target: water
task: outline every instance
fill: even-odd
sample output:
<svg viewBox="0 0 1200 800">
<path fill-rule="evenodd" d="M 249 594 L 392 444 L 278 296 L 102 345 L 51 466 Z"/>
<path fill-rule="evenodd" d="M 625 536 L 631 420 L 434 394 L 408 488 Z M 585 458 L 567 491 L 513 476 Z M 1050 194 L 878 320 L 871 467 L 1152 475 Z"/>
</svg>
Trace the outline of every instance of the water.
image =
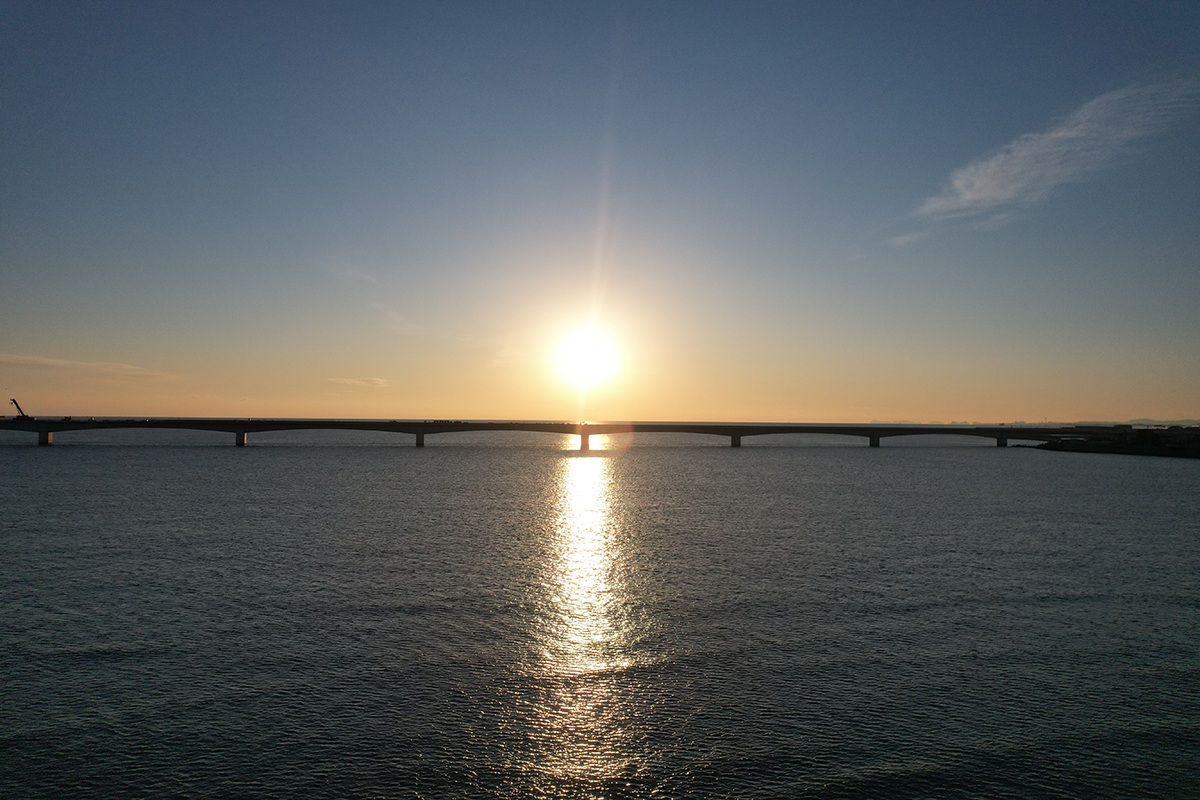
<svg viewBox="0 0 1200 800">
<path fill-rule="evenodd" d="M 643 437 L 643 446 L 580 457 L 554 437 L 449 436 L 420 451 L 389 437 L 274 434 L 241 449 L 202 434 L 86 434 L 53 448 L 0 446 L 0 676 L 0 797 L 466 797 L 995 798 L 1200 796 L 1200 512 L 1200 462 L 976 447 L 702 447 L 697 437 Z"/>
</svg>

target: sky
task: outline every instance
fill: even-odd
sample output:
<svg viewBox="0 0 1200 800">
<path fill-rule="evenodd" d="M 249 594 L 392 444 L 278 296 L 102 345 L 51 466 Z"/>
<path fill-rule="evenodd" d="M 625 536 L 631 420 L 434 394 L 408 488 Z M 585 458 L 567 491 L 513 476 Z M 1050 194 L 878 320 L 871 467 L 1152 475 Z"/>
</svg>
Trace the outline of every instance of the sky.
<svg viewBox="0 0 1200 800">
<path fill-rule="evenodd" d="M 624 420 L 1015 422 L 1200 418 L 1200 3 L 1124 2 L 354 2 L 0 2 L 0 391 L 34 415 Z M 580 389 L 557 364 L 559 343 L 582 328 L 603 331 L 616 355 L 611 379 Z"/>
</svg>

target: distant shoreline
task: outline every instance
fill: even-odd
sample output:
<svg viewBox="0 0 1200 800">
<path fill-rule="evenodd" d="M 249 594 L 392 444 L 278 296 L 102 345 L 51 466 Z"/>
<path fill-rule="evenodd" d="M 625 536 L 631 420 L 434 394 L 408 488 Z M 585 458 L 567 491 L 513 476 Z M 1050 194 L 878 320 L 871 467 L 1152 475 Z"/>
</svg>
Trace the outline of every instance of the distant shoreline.
<svg viewBox="0 0 1200 800">
<path fill-rule="evenodd" d="M 1103 441 L 1051 441 L 1037 445 L 1036 449 L 1055 451 L 1097 454 L 1113 454 L 1181 458 L 1200 458 L 1200 444 L 1194 441 L 1174 445 L 1159 441 L 1137 442 Z"/>
</svg>

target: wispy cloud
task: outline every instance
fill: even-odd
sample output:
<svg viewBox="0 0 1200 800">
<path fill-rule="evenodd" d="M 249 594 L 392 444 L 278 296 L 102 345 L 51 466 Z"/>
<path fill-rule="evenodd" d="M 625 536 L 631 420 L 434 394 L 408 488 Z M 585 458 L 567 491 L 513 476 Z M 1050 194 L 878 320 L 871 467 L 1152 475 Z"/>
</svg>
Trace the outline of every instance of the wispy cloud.
<svg viewBox="0 0 1200 800">
<path fill-rule="evenodd" d="M 380 388 L 387 387 L 389 384 L 387 380 L 379 378 L 329 378 L 328 380 L 332 382 L 343 384 L 375 388 Z"/>
<path fill-rule="evenodd" d="M 527 353 L 522 349 L 510 344 L 504 344 L 494 350 L 487 364 L 488 369 L 505 368 L 513 364 L 527 360 Z"/>
<path fill-rule="evenodd" d="M 945 191 L 924 201 L 911 215 L 927 223 L 1009 212 L 1041 203 L 1059 186 L 1083 179 L 1113 162 L 1133 144 L 1162 130 L 1173 120 L 1195 109 L 1200 85 L 1195 79 L 1132 85 L 1097 97 L 1044 132 L 1024 134 L 992 155 L 974 161 L 952 172 Z M 888 242 L 902 246 L 920 237 L 919 232 L 894 237 Z"/>
<path fill-rule="evenodd" d="M 390 331 L 410 333 L 416 331 L 422 330 L 423 326 L 412 321 L 403 313 L 399 310 L 379 301 L 371 301 L 368 305 L 383 317 L 385 327 Z"/>
<path fill-rule="evenodd" d="M 928 231 L 918 231 L 891 237 L 887 239 L 887 243 L 897 247 L 901 247 L 910 244 L 923 238 L 928 235 Z"/>
<path fill-rule="evenodd" d="M 336 278 L 347 283 L 355 283 L 372 285 L 377 285 L 379 281 L 378 277 L 374 274 L 356 264 L 343 261 L 336 261 L 328 265 L 329 273 Z"/>
<path fill-rule="evenodd" d="M 0 354 L 0 367 L 28 370 L 71 372 L 97 378 L 128 380 L 158 380 L 176 377 L 167 373 L 155 372 L 133 365 L 111 362 L 84 362 L 35 356 L 8 354 Z"/>
</svg>

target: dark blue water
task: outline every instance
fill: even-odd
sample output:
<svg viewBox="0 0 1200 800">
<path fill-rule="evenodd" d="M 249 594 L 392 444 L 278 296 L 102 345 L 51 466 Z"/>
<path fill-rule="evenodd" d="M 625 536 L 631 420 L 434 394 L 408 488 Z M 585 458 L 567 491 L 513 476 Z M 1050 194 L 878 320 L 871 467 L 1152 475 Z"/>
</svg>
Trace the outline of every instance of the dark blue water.
<svg viewBox="0 0 1200 800">
<path fill-rule="evenodd" d="M 1200 788 L 1200 462 L 976 447 L 640 447 L 583 457 L 554 449 L 557 440 L 477 437 L 418 450 L 385 438 L 277 438 L 243 449 L 217 444 L 103 446 L 96 436 L 50 448 L 0 446 L 0 700 L 0 797 L 578 797 L 883 798 L 1196 797 Z M 647 437 L 649 445 L 694 440 Z"/>
</svg>

